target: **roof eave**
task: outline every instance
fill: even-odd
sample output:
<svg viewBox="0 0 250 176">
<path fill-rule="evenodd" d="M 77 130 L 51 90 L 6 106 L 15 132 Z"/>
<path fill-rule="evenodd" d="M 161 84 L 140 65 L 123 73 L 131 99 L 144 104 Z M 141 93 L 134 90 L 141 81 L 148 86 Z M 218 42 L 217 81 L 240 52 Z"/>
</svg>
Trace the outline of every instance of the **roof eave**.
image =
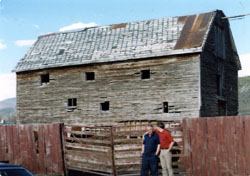
<svg viewBox="0 0 250 176">
<path fill-rule="evenodd" d="M 67 63 L 55 65 L 46 65 L 42 68 L 28 69 L 19 69 L 15 68 L 12 72 L 19 73 L 24 72 L 41 70 L 48 69 L 64 67 L 73 66 L 78 66 L 93 64 L 113 62 L 118 62 L 131 60 L 135 60 L 151 58 L 158 57 L 166 57 L 178 55 L 193 54 L 198 54 L 202 52 L 202 47 L 198 47 L 196 48 L 185 49 L 175 50 L 169 51 L 161 53 L 152 53 L 152 55 L 144 54 L 146 55 L 140 55 L 137 57 L 132 57 L 128 59 L 125 59 L 121 57 L 119 59 L 115 58 L 103 61 L 104 60 L 91 60 L 87 62 L 85 60 L 85 63 Z"/>
</svg>

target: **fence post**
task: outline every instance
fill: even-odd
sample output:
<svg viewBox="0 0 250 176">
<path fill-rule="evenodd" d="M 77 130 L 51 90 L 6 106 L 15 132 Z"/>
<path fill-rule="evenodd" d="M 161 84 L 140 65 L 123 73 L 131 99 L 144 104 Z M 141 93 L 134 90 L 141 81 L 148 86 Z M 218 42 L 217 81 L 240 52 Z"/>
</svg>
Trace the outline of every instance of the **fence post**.
<svg viewBox="0 0 250 176">
<path fill-rule="evenodd" d="M 61 137 L 60 135 L 61 139 L 62 153 L 63 164 L 64 176 L 68 176 L 67 164 L 66 161 L 65 157 L 66 153 L 65 146 L 65 136 L 64 127 L 64 123 L 60 124 L 60 131 Z"/>
<path fill-rule="evenodd" d="M 114 129 L 112 125 L 110 128 L 110 136 L 111 148 L 112 162 L 112 175 L 115 176 L 116 176 L 115 159 L 115 155 L 114 157 L 115 154 L 114 149 L 114 138 L 113 131 Z"/>
</svg>

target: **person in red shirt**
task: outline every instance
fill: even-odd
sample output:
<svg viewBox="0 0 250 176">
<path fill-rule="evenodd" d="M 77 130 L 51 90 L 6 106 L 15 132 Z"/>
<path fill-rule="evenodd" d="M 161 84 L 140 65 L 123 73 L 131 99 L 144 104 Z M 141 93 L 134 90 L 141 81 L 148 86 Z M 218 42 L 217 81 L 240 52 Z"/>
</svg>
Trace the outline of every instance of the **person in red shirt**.
<svg viewBox="0 0 250 176">
<path fill-rule="evenodd" d="M 154 131 L 158 134 L 160 141 L 160 149 L 161 147 L 160 156 L 160 160 L 162 168 L 162 172 L 163 176 L 173 176 L 172 161 L 172 155 L 171 150 L 174 144 L 174 141 L 169 131 L 166 130 L 165 127 L 164 123 L 160 122 L 157 123 L 157 129 Z"/>
</svg>

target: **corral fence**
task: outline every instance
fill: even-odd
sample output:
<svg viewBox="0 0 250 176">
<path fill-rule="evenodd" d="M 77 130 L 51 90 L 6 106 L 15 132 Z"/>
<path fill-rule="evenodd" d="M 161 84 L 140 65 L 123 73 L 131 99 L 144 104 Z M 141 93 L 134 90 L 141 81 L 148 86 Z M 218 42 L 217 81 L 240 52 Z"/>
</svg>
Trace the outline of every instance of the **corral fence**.
<svg viewBox="0 0 250 176">
<path fill-rule="evenodd" d="M 63 130 L 64 132 L 65 164 L 67 169 L 74 169 L 90 173 L 94 173 L 100 175 L 127 175 L 140 175 L 142 137 L 146 130 L 147 122 L 125 122 L 118 125 L 107 127 L 91 127 L 75 125 L 65 125 Z M 183 175 L 185 172 L 183 154 L 183 129 L 181 121 L 170 121 L 165 123 L 166 128 L 171 132 L 176 142 L 175 146 L 173 148 L 173 166 L 175 174 Z M 155 124 L 155 121 L 150 123 Z"/>
<path fill-rule="evenodd" d="M 63 159 L 61 133 L 61 124 L 48 124 L 44 125 L 0 125 L 0 162 L 24 166 L 28 169 L 33 173 L 38 174 L 64 174 L 63 163 Z"/>
<path fill-rule="evenodd" d="M 66 171 L 71 169 L 101 175 L 113 175 L 120 176 L 139 175 L 141 162 L 141 151 L 142 137 L 145 132 L 148 121 L 139 121 L 135 122 L 125 122 L 112 126 L 93 127 L 89 126 L 56 124 L 26 125 L 0 125 L 0 162 L 4 162 L 12 164 L 21 165 L 25 167 L 35 174 L 55 174 L 60 175 L 67 174 Z M 245 176 L 250 175 L 250 116 L 237 116 L 233 117 L 221 117 L 190 119 L 185 119 L 182 121 L 172 121 L 164 122 L 166 127 L 172 134 L 176 143 L 173 149 L 173 158 L 172 158 L 175 175 L 180 175 L 195 176 L 200 175 L 205 176 L 232 175 Z M 150 122 L 154 124 L 157 122 Z"/>
</svg>

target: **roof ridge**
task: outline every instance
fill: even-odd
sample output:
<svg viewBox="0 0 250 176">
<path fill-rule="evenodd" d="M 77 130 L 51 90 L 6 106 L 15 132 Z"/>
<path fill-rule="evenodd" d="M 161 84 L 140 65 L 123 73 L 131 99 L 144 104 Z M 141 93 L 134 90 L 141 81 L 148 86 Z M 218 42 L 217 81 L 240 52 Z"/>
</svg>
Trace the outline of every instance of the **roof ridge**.
<svg viewBox="0 0 250 176">
<path fill-rule="evenodd" d="M 118 25 L 125 24 L 134 23 L 138 23 L 150 21 L 162 19 L 177 18 L 187 16 L 198 15 L 208 13 L 216 12 L 218 10 L 212 10 L 214 11 L 210 11 L 201 13 L 190 14 L 188 15 L 172 16 L 166 17 L 154 18 L 142 20 L 134 21 L 124 22 L 113 24 L 104 25 L 89 27 L 81 28 L 65 31 L 54 32 L 40 35 L 39 37 L 38 35 L 38 39 L 51 36 L 51 35 L 64 34 L 79 32 L 89 30 L 87 29 L 98 28 L 104 28 Z"/>
</svg>

